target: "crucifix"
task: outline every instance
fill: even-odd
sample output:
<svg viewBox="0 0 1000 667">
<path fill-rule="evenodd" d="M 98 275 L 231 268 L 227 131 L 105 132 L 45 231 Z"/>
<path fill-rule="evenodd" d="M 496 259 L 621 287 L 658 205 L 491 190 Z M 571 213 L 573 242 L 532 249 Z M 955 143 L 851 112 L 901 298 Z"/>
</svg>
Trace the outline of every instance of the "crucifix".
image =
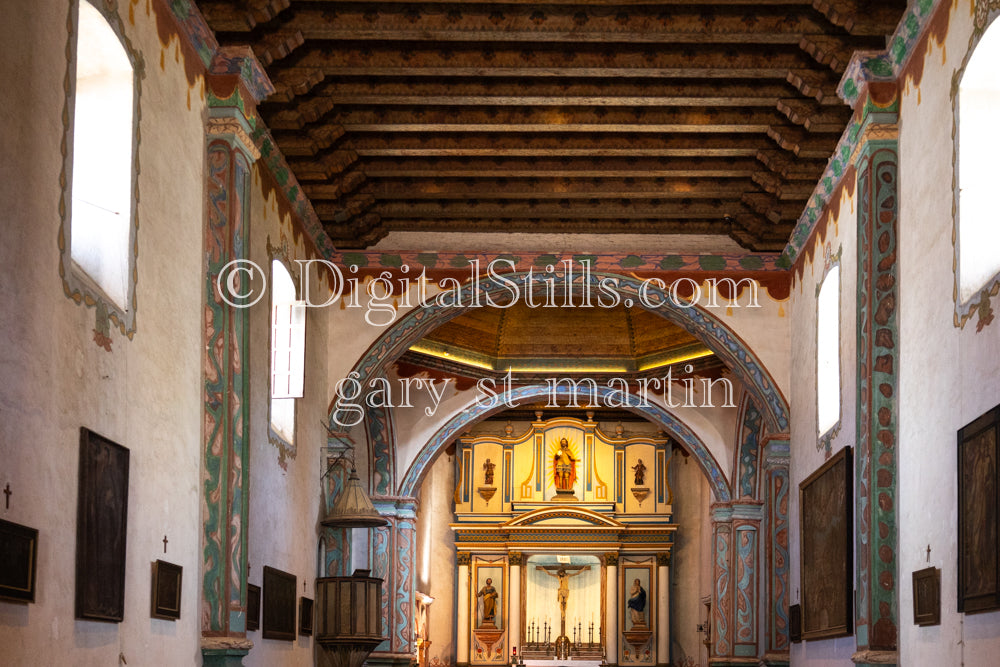
<svg viewBox="0 0 1000 667">
<path fill-rule="evenodd" d="M 10 497 L 13 493 L 11 492 L 9 481 L 3 491 L 6 497 L 5 499 L 6 503 L 6 509 L 10 510 L 9 509 L 9 505 Z"/>
<path fill-rule="evenodd" d="M 559 582 L 559 588 L 557 594 L 561 615 L 560 634 L 556 641 L 556 658 L 568 659 L 570 641 L 566 634 L 566 610 L 569 594 L 568 579 L 591 569 L 591 566 L 573 566 L 560 564 L 552 566 L 536 566 L 536 570 L 557 578 Z"/>
<path fill-rule="evenodd" d="M 164 535 L 163 541 L 164 547 L 164 554 L 166 554 L 167 550 L 167 546 L 168 542 L 167 535 Z"/>
</svg>

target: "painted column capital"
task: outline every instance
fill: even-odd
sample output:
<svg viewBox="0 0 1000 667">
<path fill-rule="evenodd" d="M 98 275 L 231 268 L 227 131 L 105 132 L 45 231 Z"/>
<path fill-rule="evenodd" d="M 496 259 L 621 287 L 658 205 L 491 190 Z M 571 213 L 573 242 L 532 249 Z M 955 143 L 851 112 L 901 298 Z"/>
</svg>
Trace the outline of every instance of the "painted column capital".
<svg viewBox="0 0 1000 667">
<path fill-rule="evenodd" d="M 656 560 L 658 566 L 665 566 L 669 567 L 671 564 L 671 552 L 662 552 L 656 554 Z"/>
<path fill-rule="evenodd" d="M 508 555 L 508 561 L 511 566 L 521 566 L 523 561 L 523 553 L 519 552 L 510 552 Z"/>
<path fill-rule="evenodd" d="M 458 552 L 456 556 L 456 564 L 461 567 L 462 566 L 467 566 L 471 565 L 471 554 L 467 552 Z"/>
<path fill-rule="evenodd" d="M 618 565 L 619 554 L 613 553 L 609 552 L 604 555 L 605 565 L 613 567 Z"/>
</svg>

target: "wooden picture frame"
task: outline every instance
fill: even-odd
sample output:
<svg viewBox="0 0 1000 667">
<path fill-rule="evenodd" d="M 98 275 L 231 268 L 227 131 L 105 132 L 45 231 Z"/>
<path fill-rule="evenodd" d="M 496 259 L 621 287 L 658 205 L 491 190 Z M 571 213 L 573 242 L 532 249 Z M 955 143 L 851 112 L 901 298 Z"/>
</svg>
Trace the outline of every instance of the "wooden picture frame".
<svg viewBox="0 0 1000 667">
<path fill-rule="evenodd" d="M 82 426 L 80 432 L 76 559 L 75 618 L 111 622 L 122 622 L 124 615 L 124 602 L 129 466 L 129 450 L 122 446 Z"/>
<path fill-rule="evenodd" d="M 24 603 L 35 602 L 37 564 L 38 530 L 30 527 L 0 519 L 0 600 Z"/>
<path fill-rule="evenodd" d="M 299 602 L 299 634 L 305 636 L 312 636 L 313 632 L 314 606 L 314 600 L 302 596 Z"/>
<path fill-rule="evenodd" d="M 158 560 L 152 564 L 151 609 L 151 617 L 166 620 L 180 620 L 181 612 L 182 580 L 183 567 L 166 561 Z"/>
<path fill-rule="evenodd" d="M 1000 481 L 998 477 L 998 445 L 1000 441 L 1000 404 L 960 429 L 957 436 L 958 494 L 958 597 L 957 608 L 959 612 L 972 613 L 1000 609 L 1000 527 Z"/>
<path fill-rule="evenodd" d="M 271 639 L 294 641 L 296 634 L 296 576 L 270 567 L 264 566 L 263 574 L 262 638 Z"/>
<path fill-rule="evenodd" d="M 247 592 L 246 631 L 255 631 L 259 629 L 260 625 L 261 595 L 261 587 L 253 584 L 248 584 Z"/>
<path fill-rule="evenodd" d="M 919 626 L 931 626 L 940 624 L 940 570 L 935 566 L 912 572 L 914 623 Z"/>
<path fill-rule="evenodd" d="M 853 633 L 853 460 L 851 447 L 844 447 L 799 485 L 801 542 L 800 547 L 801 627 L 803 640 L 847 636 Z"/>
<path fill-rule="evenodd" d="M 800 643 L 802 640 L 801 607 L 799 604 L 789 605 L 789 638 L 792 643 Z"/>
</svg>

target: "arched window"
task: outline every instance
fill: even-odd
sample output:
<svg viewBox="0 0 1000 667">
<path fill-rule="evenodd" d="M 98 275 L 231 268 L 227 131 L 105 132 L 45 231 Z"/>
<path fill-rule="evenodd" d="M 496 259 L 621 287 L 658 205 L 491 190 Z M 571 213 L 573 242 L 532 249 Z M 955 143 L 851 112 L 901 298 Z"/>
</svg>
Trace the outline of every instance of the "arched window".
<svg viewBox="0 0 1000 667">
<path fill-rule="evenodd" d="M 823 436 L 840 421 L 840 341 L 839 310 L 840 284 L 839 265 L 833 265 L 824 278 L 817 295 L 817 373 L 816 377 L 818 434 Z"/>
<path fill-rule="evenodd" d="M 958 231 L 957 251 L 959 303 L 965 303 L 996 278 L 1000 270 L 1000 214 L 994 200 L 997 188 L 997 155 L 1000 151 L 1000 125 L 997 121 L 1000 97 L 1000 23 L 995 21 L 985 32 L 966 63 L 959 82 L 956 116 L 957 223 Z"/>
<path fill-rule="evenodd" d="M 134 270 L 138 97 L 137 57 L 123 35 L 120 17 L 111 10 L 80 0 L 71 16 L 75 29 L 70 34 L 71 56 L 67 72 L 66 155 L 64 177 L 61 272 L 68 294 L 76 300 L 88 303 L 103 302 L 124 333 L 133 331 Z"/>
<path fill-rule="evenodd" d="M 304 302 L 296 300 L 296 288 L 288 271 L 281 261 L 273 259 L 271 277 L 272 312 L 271 321 L 272 330 L 271 341 L 271 378 L 270 425 L 273 432 L 287 443 L 294 444 L 295 415 L 295 399 L 303 396 L 305 324 L 305 311 Z"/>
</svg>

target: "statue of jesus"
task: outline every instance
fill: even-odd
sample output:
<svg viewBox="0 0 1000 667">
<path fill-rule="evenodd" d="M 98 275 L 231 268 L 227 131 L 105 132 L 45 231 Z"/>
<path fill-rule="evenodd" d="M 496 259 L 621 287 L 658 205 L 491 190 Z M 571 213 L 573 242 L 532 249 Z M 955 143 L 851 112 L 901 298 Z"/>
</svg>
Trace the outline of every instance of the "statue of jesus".
<svg viewBox="0 0 1000 667">
<path fill-rule="evenodd" d="M 561 565 L 559 566 L 536 566 L 536 570 L 541 571 L 546 574 L 557 578 L 559 583 L 559 588 L 557 592 L 557 600 L 564 617 L 569 595 L 569 590 L 568 579 L 590 569 L 590 566 L 569 566 Z"/>
</svg>

